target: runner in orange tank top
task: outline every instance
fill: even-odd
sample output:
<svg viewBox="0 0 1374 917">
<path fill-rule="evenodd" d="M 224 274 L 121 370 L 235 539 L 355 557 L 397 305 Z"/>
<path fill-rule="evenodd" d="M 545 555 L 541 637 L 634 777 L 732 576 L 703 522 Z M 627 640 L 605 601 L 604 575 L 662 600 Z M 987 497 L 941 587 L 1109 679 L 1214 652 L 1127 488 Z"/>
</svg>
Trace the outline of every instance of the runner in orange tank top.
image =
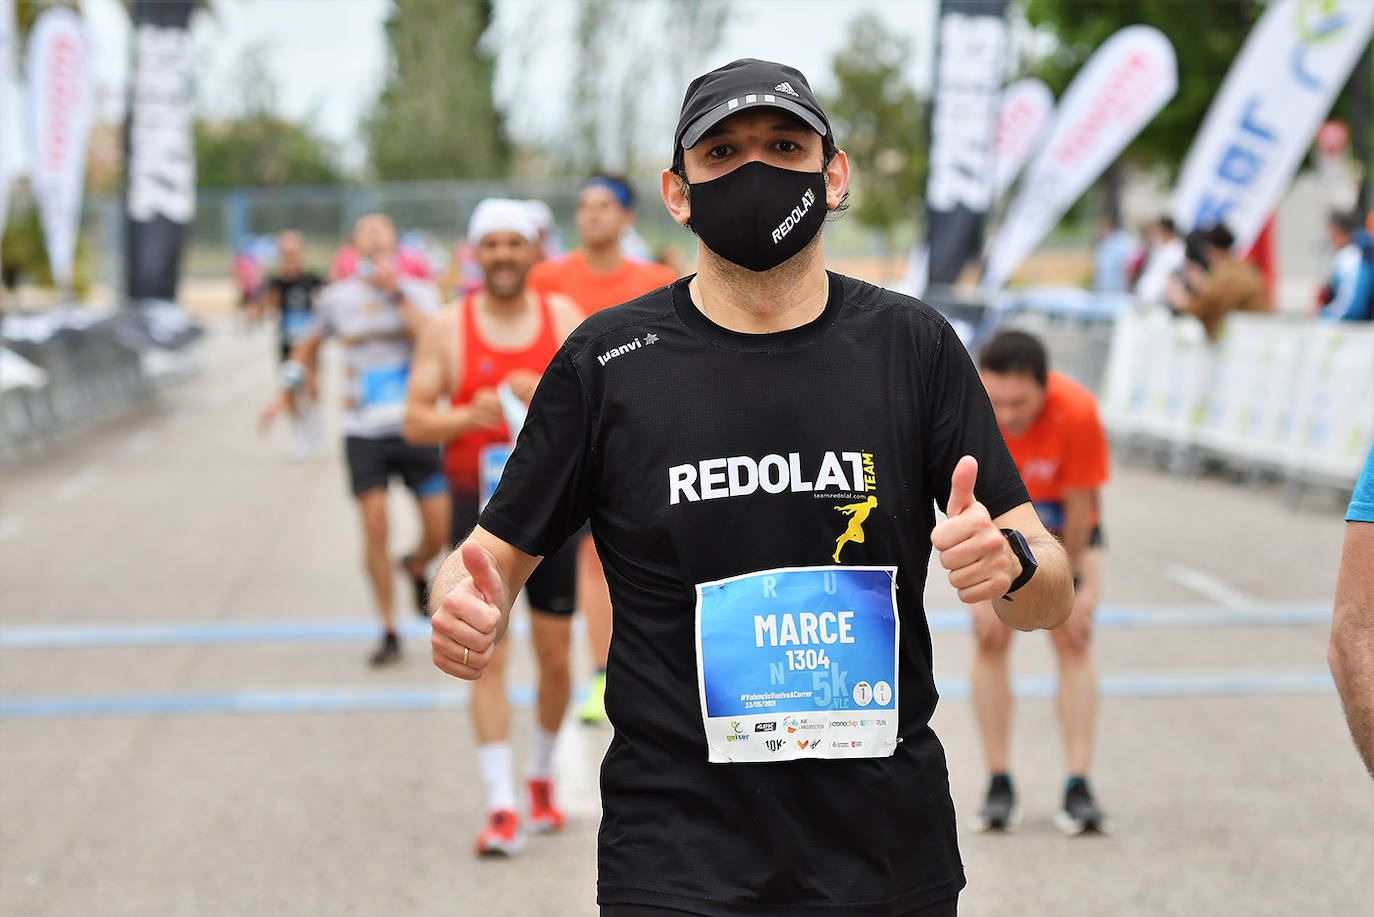
<svg viewBox="0 0 1374 917">
<path fill-rule="evenodd" d="M 1097 677 L 1091 649 L 1092 621 L 1101 592 L 1102 572 L 1099 494 L 1108 477 L 1108 445 L 1092 393 L 1068 376 L 1048 370 L 1045 349 L 1037 338 L 1020 331 L 1002 331 L 979 351 L 980 373 L 1002 433 L 1037 512 L 1047 529 L 1063 541 L 1075 576 L 1075 599 L 1069 620 L 1050 632 L 1058 661 L 1058 708 L 1069 773 L 1062 810 L 1056 816 L 1056 824 L 1067 834 L 1107 830 L 1109 824 L 1088 787 L 1087 776 L 1091 763 L 1098 698 Z M 971 680 L 973 702 L 991 775 L 987 798 L 973 826 L 979 830 L 1014 828 L 1019 816 L 1009 770 L 1009 742 L 1012 700 L 1007 661 L 1012 631 L 1000 622 L 990 604 L 974 606 L 974 623 L 977 642 Z"/>
<path fill-rule="evenodd" d="M 564 256 L 538 263 L 530 273 L 530 286 L 538 290 L 558 292 L 573 298 L 588 315 L 633 299 L 676 280 L 678 274 L 662 264 L 628 257 L 622 252 L 621 237 L 634 223 L 634 194 L 627 182 L 617 177 L 600 175 L 587 179 L 579 193 L 575 220 L 582 247 Z M 586 701 L 579 709 L 579 718 L 588 723 L 605 722 L 604 697 L 605 675 L 611 631 L 611 605 L 606 580 L 589 534 L 584 530 L 579 558 L 579 605 L 584 611 L 595 674 Z"/>
<path fill-rule="evenodd" d="M 476 523 L 480 506 L 495 484 L 512 439 L 511 424 L 519 422 L 543 372 L 564 339 L 583 319 L 579 310 L 566 296 L 531 292 L 525 282 L 537 255 L 537 228 L 522 201 L 486 200 L 475 209 L 469 231 L 487 285 L 434 317 L 420 335 L 409 381 L 404 434 L 409 441 L 445 444 L 444 464 L 453 497 L 453 544 L 464 539 Z M 536 832 L 561 829 L 564 817 L 554 804 L 551 774 L 553 746 L 570 698 L 570 617 L 575 605 L 577 544 L 573 540 L 543 561 L 525 585 L 531 609 L 531 634 L 538 662 L 538 721 L 527 771 L 529 824 Z M 523 844 L 508 739 L 509 706 L 502 677 L 507 643 L 496 645 L 487 679 L 473 686 L 471 706 L 480 769 L 487 792 L 488 814 L 476 844 L 478 854 L 514 854 Z"/>
</svg>

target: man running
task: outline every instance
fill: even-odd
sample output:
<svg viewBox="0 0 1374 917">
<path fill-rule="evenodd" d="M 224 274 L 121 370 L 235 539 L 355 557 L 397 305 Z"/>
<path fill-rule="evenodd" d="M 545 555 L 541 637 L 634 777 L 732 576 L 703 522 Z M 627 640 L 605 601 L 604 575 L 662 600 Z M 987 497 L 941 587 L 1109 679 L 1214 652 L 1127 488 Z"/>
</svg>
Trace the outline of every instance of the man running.
<svg viewBox="0 0 1374 917">
<path fill-rule="evenodd" d="M 299 232 L 287 229 L 278 236 L 279 263 L 277 271 L 268 278 L 258 304 L 263 313 L 276 316 L 279 342 L 279 363 L 286 363 L 294 346 L 302 338 L 312 322 L 316 294 L 325 283 L 318 273 L 305 268 L 303 239 Z M 298 459 L 307 458 L 313 451 L 317 442 L 318 418 L 313 406 L 297 398 L 291 418 L 292 429 L 291 457 Z M 270 421 L 272 416 L 265 416 L 263 421 Z M 313 391 L 308 398 L 313 401 Z"/>
<path fill-rule="evenodd" d="M 1004 445 L 975 369 L 947 321 L 915 300 L 826 271 L 820 232 L 826 213 L 842 205 L 849 179 L 848 163 L 802 73 L 778 64 L 744 59 L 697 78 L 688 89 L 661 191 L 671 216 L 697 233 L 699 274 L 588 318 L 565 342 L 542 379 L 500 485 L 469 539 L 442 564 L 435 581 L 433 658 L 444 672 L 469 680 L 482 677 L 505 630 L 512 600 L 531 572 L 589 517 L 616 614 L 605 702 L 615 732 L 603 764 L 598 896 L 602 914 L 950 916 L 964 882 L 942 748 L 928 725 L 936 702 L 929 629 L 920 598 L 932 545 L 964 602 L 992 601 L 1005 623 L 1023 629 L 1058 625 L 1073 597 L 1067 556 L 1038 519 Z M 846 544 L 843 564 L 832 563 L 834 540 L 845 525 L 833 509 L 875 497 L 862 544 Z M 949 518 L 935 525 L 934 504 L 946 505 Z"/>
<path fill-rule="evenodd" d="M 408 388 L 404 435 L 409 442 L 445 444 L 444 463 L 452 497 L 452 544 L 460 543 L 476 525 L 481 499 L 495 483 L 484 479 L 483 470 L 499 468 L 514 436 L 503 415 L 500 390 L 527 405 L 539 379 L 562 342 L 583 317 L 574 303 L 564 296 L 529 292 L 524 281 L 538 256 L 538 230 L 530 210 L 520 201 L 487 199 L 474 210 L 468 231 L 486 286 L 429 321 L 419 339 Z M 536 831 L 555 831 L 563 826 L 563 816 L 553 802 L 552 751 L 570 697 L 570 621 L 576 598 L 576 541 L 572 540 L 543 562 L 525 584 L 531 610 L 531 635 L 538 663 L 538 721 L 527 770 L 530 825 Z M 471 705 L 479 765 L 487 795 L 488 817 L 475 845 L 478 853 L 515 854 L 523 844 L 511 771 L 511 751 L 508 739 L 510 711 L 503 676 L 506 652 L 504 642 L 496 649 L 484 678 L 473 686 Z M 450 403 L 445 411 L 435 406 L 441 395 Z"/>
<path fill-rule="evenodd" d="M 1075 590 L 1069 621 L 1050 633 L 1058 661 L 1058 711 L 1068 766 L 1062 809 L 1055 816 L 1056 825 L 1067 835 L 1110 829 L 1088 785 L 1098 701 L 1097 674 L 1091 650 L 1092 621 L 1102 588 L 1102 534 L 1099 525 L 1100 490 L 1108 478 L 1108 445 L 1092 393 L 1066 375 L 1048 369 L 1046 351 L 1038 339 L 1021 331 L 1002 331 L 979 351 L 979 367 L 999 426 L 1036 509 L 1047 529 L 1062 541 L 1073 569 Z M 991 777 L 985 802 L 974 822 L 975 830 L 1010 830 L 1020 819 L 1008 760 L 1012 698 L 1007 661 L 1012 635 L 989 602 L 973 605 L 976 646 L 971 682 L 973 704 Z"/>
<path fill-rule="evenodd" d="M 313 388 L 320 346 L 327 338 L 337 337 L 343 346 L 347 394 L 341 419 L 352 491 L 359 507 L 365 542 L 364 562 L 383 627 L 381 642 L 368 659 L 375 667 L 399 660 L 400 650 L 393 613 L 393 565 L 387 550 L 388 525 L 386 495 L 390 477 L 399 476 L 416 497 L 422 528 L 420 543 L 400 562 L 415 588 L 417 609 L 425 609 L 425 566 L 442 550 L 448 536 L 449 500 L 437 449 L 405 443 L 399 435 L 405 407 L 406 380 L 416 336 L 425 318 L 438 310 L 438 297 L 431 284 L 399 278 L 395 258 L 395 231 L 390 219 L 380 213 L 360 217 L 354 232 L 359 258 L 355 273 L 326 287 L 320 294 L 312 324 L 292 350 L 287 377 L 292 383 L 283 394 L 283 404 L 291 405 L 299 388 Z"/>
<path fill-rule="evenodd" d="M 578 194 L 575 221 L 582 246 L 562 256 L 541 262 L 530 273 L 529 284 L 533 289 L 561 293 L 572 298 L 587 315 L 627 301 L 677 280 L 677 274 L 661 264 L 624 256 L 621 239 L 635 222 L 635 194 L 627 182 L 618 176 L 598 175 L 586 180 Z M 604 698 L 607 656 L 611 632 L 611 603 L 603 571 L 591 538 L 584 534 L 579 555 L 579 605 L 584 611 L 594 672 L 586 699 L 577 712 L 581 720 L 590 723 L 606 721 Z"/>
</svg>

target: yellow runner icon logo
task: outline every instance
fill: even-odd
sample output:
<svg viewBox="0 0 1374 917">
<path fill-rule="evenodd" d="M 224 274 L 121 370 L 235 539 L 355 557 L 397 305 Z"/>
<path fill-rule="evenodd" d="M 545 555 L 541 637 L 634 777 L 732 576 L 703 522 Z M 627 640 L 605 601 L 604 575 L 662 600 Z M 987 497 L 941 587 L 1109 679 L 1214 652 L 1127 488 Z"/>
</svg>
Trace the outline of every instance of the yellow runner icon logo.
<svg viewBox="0 0 1374 917">
<path fill-rule="evenodd" d="M 833 558 L 834 562 L 839 562 L 842 548 L 849 542 L 864 544 L 865 536 L 862 527 L 870 514 L 877 506 L 877 497 L 870 495 L 864 501 L 835 507 L 835 510 L 850 517 L 845 531 L 836 540 L 836 546 Z"/>
</svg>

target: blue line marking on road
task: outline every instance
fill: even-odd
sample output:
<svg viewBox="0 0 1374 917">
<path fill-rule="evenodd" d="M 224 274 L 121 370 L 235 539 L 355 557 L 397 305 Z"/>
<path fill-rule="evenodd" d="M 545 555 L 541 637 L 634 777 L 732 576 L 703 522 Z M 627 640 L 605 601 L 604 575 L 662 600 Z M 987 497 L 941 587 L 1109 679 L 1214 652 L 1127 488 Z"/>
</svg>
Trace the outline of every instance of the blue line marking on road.
<svg viewBox="0 0 1374 917">
<path fill-rule="evenodd" d="M 470 688 L 463 685 L 447 686 L 307 688 L 229 691 L 200 694 L 136 695 L 68 697 L 0 698 L 0 719 L 43 719 L 112 716 L 224 715 L 282 715 L 434 711 L 462 711 L 469 705 Z M 1333 679 L 1326 669 L 1269 670 L 1143 671 L 1111 674 L 1101 678 L 1101 694 L 1108 699 L 1227 698 L 1290 696 L 1324 696 L 1336 693 Z M 1015 679 L 1014 692 L 1020 700 L 1048 700 L 1055 696 L 1055 678 L 1048 676 L 1026 676 Z M 966 700 L 970 692 L 967 678 L 937 679 L 937 688 L 945 700 Z M 533 686 L 515 685 L 507 692 L 513 707 L 530 708 L 537 700 Z M 574 703 L 581 701 L 586 689 L 575 690 Z"/>
<path fill-rule="evenodd" d="M 367 620 L 280 620 L 276 621 L 240 621 L 92 624 L 53 626 L 14 626 L 0 628 L 0 650 L 76 649 L 270 643 L 369 642 L 377 640 L 378 624 Z M 1106 606 L 1096 612 L 1096 625 L 1099 630 L 1138 629 L 1213 629 L 1330 626 L 1332 607 L 1328 604 L 1294 604 L 1238 609 L 1213 606 Z M 969 613 L 963 608 L 929 610 L 927 616 L 932 633 L 954 633 L 970 631 Z M 427 639 L 430 631 L 428 621 L 415 619 L 400 625 L 401 637 L 408 639 Z M 528 618 L 520 615 L 511 623 L 512 636 L 528 637 Z M 581 626 L 580 618 L 574 621 L 575 630 Z"/>
</svg>

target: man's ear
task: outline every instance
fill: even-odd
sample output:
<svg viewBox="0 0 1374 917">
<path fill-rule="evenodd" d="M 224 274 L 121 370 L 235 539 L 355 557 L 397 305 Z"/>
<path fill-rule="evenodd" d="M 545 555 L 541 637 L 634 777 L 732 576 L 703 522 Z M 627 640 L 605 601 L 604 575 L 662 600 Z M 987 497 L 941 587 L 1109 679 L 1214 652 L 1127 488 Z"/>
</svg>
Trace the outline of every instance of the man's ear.
<svg viewBox="0 0 1374 917">
<path fill-rule="evenodd" d="M 828 210 L 833 210 L 837 208 L 843 199 L 848 187 L 850 173 L 846 154 L 842 151 L 837 151 L 830 161 L 825 171 L 826 177 L 826 201 Z"/>
<path fill-rule="evenodd" d="M 675 221 L 681 225 L 687 225 L 691 215 L 690 201 L 684 180 L 675 172 L 670 169 L 665 169 L 661 174 L 661 193 L 666 208 Z"/>
</svg>

